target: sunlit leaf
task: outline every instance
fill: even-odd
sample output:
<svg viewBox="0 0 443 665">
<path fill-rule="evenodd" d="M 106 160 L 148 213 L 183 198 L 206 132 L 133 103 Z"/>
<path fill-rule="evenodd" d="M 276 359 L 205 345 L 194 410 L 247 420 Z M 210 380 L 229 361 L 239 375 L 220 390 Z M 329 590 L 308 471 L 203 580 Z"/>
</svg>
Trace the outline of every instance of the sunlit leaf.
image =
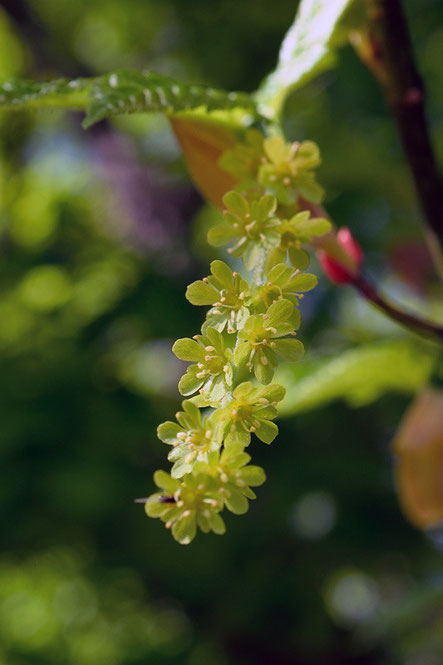
<svg viewBox="0 0 443 665">
<path fill-rule="evenodd" d="M 0 84 L 0 109 L 8 110 L 53 107 L 86 111 L 86 117 L 83 123 L 84 127 L 88 127 L 104 118 L 126 113 L 161 111 L 170 114 L 193 109 L 201 109 L 205 112 L 244 110 L 254 117 L 256 113 L 255 104 L 251 96 L 245 93 L 228 92 L 208 87 L 182 84 L 169 77 L 151 72 L 146 72 L 127 70 L 119 70 L 110 74 L 88 79 L 83 78 L 72 80 L 63 79 L 47 82 L 5 81 Z"/>
<path fill-rule="evenodd" d="M 331 66 L 334 61 L 334 48 L 346 39 L 348 30 L 361 22 L 364 6 L 362 0 L 301 0 L 295 20 L 286 35 L 281 47 L 277 67 L 264 81 L 258 92 L 258 99 L 262 106 L 262 111 L 270 117 L 278 115 L 288 94 Z"/>
<path fill-rule="evenodd" d="M 315 408 L 337 399 L 344 399 L 353 406 L 360 406 L 374 401 L 387 392 L 414 393 L 424 385 L 430 376 L 437 352 L 433 346 L 420 345 L 404 341 L 389 341 L 391 342 L 374 343 L 347 351 L 333 358 L 316 362 L 308 359 L 295 366 L 286 366 L 279 369 L 278 379 L 287 385 L 286 397 L 279 407 L 279 413 L 288 415 Z"/>
</svg>

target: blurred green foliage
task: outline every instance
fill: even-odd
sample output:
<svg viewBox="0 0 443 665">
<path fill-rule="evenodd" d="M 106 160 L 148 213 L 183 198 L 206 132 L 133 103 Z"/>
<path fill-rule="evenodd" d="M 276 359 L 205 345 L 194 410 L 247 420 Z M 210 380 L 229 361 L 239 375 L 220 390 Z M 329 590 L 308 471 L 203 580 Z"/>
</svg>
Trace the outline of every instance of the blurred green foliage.
<svg viewBox="0 0 443 665">
<path fill-rule="evenodd" d="M 402 394 L 385 394 L 379 372 L 353 376 L 366 405 L 356 411 L 340 400 L 281 421 L 278 443 L 255 448 L 254 456 L 269 476 L 246 520 L 231 516 L 227 535 L 199 538 L 185 551 L 132 500 L 152 492 L 152 471 L 164 463 L 163 445 L 155 436 L 157 424 L 171 416 L 180 404 L 176 384 L 184 369 L 169 350 L 175 338 L 195 334 L 203 315 L 184 300 L 184 285 L 207 274 L 209 260 L 216 256 L 204 239 L 213 212 L 203 207 L 188 180 L 164 119 L 131 115 L 82 133 L 78 115 L 45 112 L 0 114 L 0 379 L 1 464 L 0 657 L 5 665 L 45 665 L 49 663 L 173 663 L 189 665 L 366 665 L 434 665 L 441 662 L 441 555 L 428 539 L 408 525 L 400 514 L 391 477 L 389 444 L 409 398 Z M 275 65 L 280 41 L 293 19 L 294 3 L 287 0 L 207 3 L 202 0 L 99 0 L 3 0 L 0 6 L 0 75 L 41 79 L 94 75 L 119 68 L 146 67 L 184 81 L 252 91 Z M 375 83 L 348 47 L 339 53 L 338 68 L 296 92 L 287 103 L 284 120 L 289 138 L 316 140 L 324 158 L 319 177 L 325 189 L 328 209 L 336 222 L 350 227 L 365 249 L 368 268 L 397 300 L 423 309 L 439 292 L 424 249 L 414 193 L 395 131 Z M 338 363 L 365 353 L 364 344 L 414 348 L 419 343 L 347 292 L 322 284 L 304 303 L 306 361 L 289 387 L 295 398 L 325 360 Z M 429 89 L 429 115 L 440 161 L 443 153 L 443 97 L 441 79 L 443 8 L 438 0 L 412 0 L 406 3 L 418 60 Z M 391 372 L 407 373 L 411 389 L 426 378 L 430 352 L 417 347 L 416 364 L 394 357 Z M 378 383 L 362 388 L 374 373 Z"/>
</svg>

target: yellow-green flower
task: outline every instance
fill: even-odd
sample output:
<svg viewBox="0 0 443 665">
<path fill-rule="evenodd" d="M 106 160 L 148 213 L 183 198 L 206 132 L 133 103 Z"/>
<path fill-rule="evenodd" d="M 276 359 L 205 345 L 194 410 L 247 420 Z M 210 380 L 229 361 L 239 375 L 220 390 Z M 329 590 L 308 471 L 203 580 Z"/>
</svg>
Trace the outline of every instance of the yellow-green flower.
<svg viewBox="0 0 443 665">
<path fill-rule="evenodd" d="M 185 476 L 182 481 L 173 478 L 164 471 L 157 471 L 154 475 L 154 482 L 162 490 L 150 496 L 145 504 L 145 511 L 149 517 L 159 517 L 171 531 L 174 538 L 182 544 L 188 544 L 195 538 L 197 526 L 205 533 L 212 531 L 217 534 L 223 534 L 225 530 L 225 524 L 219 513 L 223 508 L 223 501 L 219 494 L 219 482 L 214 478 L 206 474 L 192 475 Z"/>
<path fill-rule="evenodd" d="M 240 342 L 235 349 L 234 358 L 235 362 L 238 366 L 245 364 L 255 375 L 258 381 L 266 385 L 270 383 L 273 377 L 274 369 L 278 364 L 279 357 L 292 362 L 297 360 L 302 356 L 304 351 L 303 344 L 298 340 L 291 338 L 281 339 L 289 334 L 294 334 L 291 319 L 294 308 L 290 300 L 282 299 L 275 302 L 267 309 L 266 313 L 249 317 L 244 326 L 238 335 Z"/>
<path fill-rule="evenodd" d="M 233 243 L 235 244 L 227 251 L 236 257 L 241 257 L 247 270 L 254 268 L 262 249 L 280 245 L 280 234 L 279 229 L 281 222 L 275 215 L 277 204 L 276 198 L 271 194 L 266 194 L 256 201 L 249 202 L 246 197 L 235 191 L 230 191 L 222 198 L 226 208 L 224 215 L 224 222 L 215 226 L 209 230 L 208 237 L 209 243 L 217 247 Z"/>
<path fill-rule="evenodd" d="M 287 143 L 280 137 L 274 136 L 264 140 L 263 146 L 265 155 L 264 163 L 260 167 L 258 173 L 258 180 L 260 184 L 273 193 L 282 205 L 294 205 L 300 196 L 311 202 L 320 203 L 324 194 L 323 190 L 316 181 L 312 170 L 321 163 L 319 150 L 317 145 L 311 141 L 297 142 L 291 144 Z"/>
<path fill-rule="evenodd" d="M 159 439 L 168 445 L 173 446 L 168 455 L 168 460 L 174 463 L 170 473 L 173 478 L 179 478 L 186 474 L 191 472 L 196 462 L 208 462 L 210 453 L 220 449 L 222 438 L 222 428 L 214 424 L 209 416 L 202 417 L 201 410 L 188 400 L 182 403 L 183 410 L 176 413 L 177 422 L 167 421 L 159 425 L 157 432 Z"/>
<path fill-rule="evenodd" d="M 299 300 L 303 298 L 303 292 L 309 291 L 316 286 L 318 281 L 315 275 L 308 273 L 301 273 L 298 269 L 294 269 L 283 263 L 279 263 L 266 272 L 266 283 L 259 287 L 253 299 L 253 303 L 254 311 L 258 313 L 264 313 L 275 301 L 284 299 L 289 300 L 294 306 L 293 312 L 289 320 L 292 324 L 295 330 L 299 328 L 301 318 L 298 309 Z"/>
<path fill-rule="evenodd" d="M 183 338 L 176 341 L 172 350 L 179 359 L 194 362 L 188 368 L 186 374 L 182 376 L 178 386 L 181 393 L 186 396 L 193 394 L 198 390 L 209 403 L 217 402 L 223 398 L 228 387 L 232 385 L 233 370 L 231 362 L 232 358 L 232 350 L 225 347 L 223 335 L 213 328 L 207 328 L 204 335 L 195 335 L 193 339 Z"/>
<path fill-rule="evenodd" d="M 194 282 L 187 287 L 186 297 L 192 304 L 201 306 L 214 305 L 207 314 L 206 321 L 203 327 L 203 333 L 209 326 L 221 332 L 226 328 L 228 333 L 234 333 L 243 326 L 250 313 L 248 307 L 250 300 L 250 291 L 248 283 L 236 272 L 232 271 L 225 263 L 219 260 L 211 262 L 211 276 Z"/>
<path fill-rule="evenodd" d="M 275 384 L 258 388 L 254 387 L 251 382 L 243 382 L 233 390 L 233 400 L 225 407 L 214 412 L 213 416 L 216 422 L 220 422 L 224 424 L 226 435 L 224 443 L 227 447 L 234 443 L 246 446 L 250 444 L 251 433 L 255 433 L 258 438 L 265 443 L 270 444 L 278 433 L 278 428 L 272 421 L 277 415 L 277 403 L 282 400 L 285 394 L 285 389 L 281 386 Z"/>
</svg>

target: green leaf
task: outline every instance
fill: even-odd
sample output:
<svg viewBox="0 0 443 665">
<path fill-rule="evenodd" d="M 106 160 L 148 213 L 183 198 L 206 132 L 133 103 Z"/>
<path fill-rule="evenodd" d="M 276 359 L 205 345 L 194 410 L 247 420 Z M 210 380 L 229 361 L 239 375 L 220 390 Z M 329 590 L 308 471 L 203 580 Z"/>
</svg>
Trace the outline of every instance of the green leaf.
<svg viewBox="0 0 443 665">
<path fill-rule="evenodd" d="M 60 79 L 48 82 L 6 81 L 0 84 L 0 109 L 10 110 L 52 107 L 86 111 L 86 117 L 82 125 L 86 128 L 105 118 L 125 113 L 161 111 L 171 115 L 188 110 L 199 109 L 205 113 L 217 110 L 232 111 L 241 109 L 255 117 L 257 113 L 255 103 L 252 97 L 246 93 L 228 92 L 208 87 L 182 84 L 169 77 L 151 72 L 145 72 L 133 70 L 119 70 L 110 74 L 88 79 Z"/>
<path fill-rule="evenodd" d="M 262 84 L 258 92 L 257 98 L 261 105 L 263 113 L 269 117 L 278 116 L 288 94 L 308 81 L 332 65 L 334 60 L 333 47 L 337 45 L 337 38 L 342 29 L 341 23 L 349 10 L 355 5 L 363 5 L 362 0 L 301 0 L 294 23 L 287 33 L 281 46 L 277 68 Z"/>
<path fill-rule="evenodd" d="M 347 351 L 335 358 L 314 362 L 307 360 L 295 366 L 281 368 L 278 378 L 287 384 L 286 398 L 279 407 L 279 412 L 284 416 L 315 408 L 337 399 L 344 399 L 352 406 L 356 407 L 370 403 L 387 392 L 414 393 L 426 384 L 430 376 L 437 352 L 433 346 L 404 341 L 378 342 Z"/>
</svg>

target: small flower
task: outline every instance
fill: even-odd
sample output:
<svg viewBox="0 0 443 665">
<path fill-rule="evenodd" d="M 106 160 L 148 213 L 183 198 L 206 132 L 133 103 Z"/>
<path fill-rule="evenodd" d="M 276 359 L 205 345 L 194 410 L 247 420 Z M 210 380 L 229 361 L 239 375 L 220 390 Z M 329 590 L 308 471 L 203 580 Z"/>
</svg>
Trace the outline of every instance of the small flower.
<svg viewBox="0 0 443 665">
<path fill-rule="evenodd" d="M 294 308 L 292 303 L 284 299 L 275 302 L 267 309 L 266 313 L 249 317 L 239 335 L 240 342 L 236 348 L 234 355 L 234 359 L 237 365 L 246 364 L 250 371 L 254 370 L 257 380 L 264 384 L 269 384 L 273 377 L 274 369 L 278 364 L 278 356 L 288 361 L 297 361 L 303 354 L 304 350 L 302 342 L 291 338 L 287 339 L 280 339 L 289 334 L 294 334 L 293 325 L 290 321 Z"/>
<path fill-rule="evenodd" d="M 209 243 L 218 247 L 234 242 L 233 246 L 227 251 L 236 257 L 242 257 L 246 269 L 251 270 L 255 265 L 262 249 L 280 245 L 279 227 L 281 223 L 275 215 L 278 200 L 271 194 L 267 194 L 256 201 L 249 202 L 246 198 L 236 191 L 230 191 L 224 196 L 223 201 L 227 209 L 224 213 L 224 222 L 210 229 L 208 236 Z"/>
<path fill-rule="evenodd" d="M 219 166 L 240 181 L 245 182 L 253 182 L 256 178 L 257 172 L 264 154 L 263 149 L 264 136 L 258 130 L 250 129 L 246 133 L 244 142 L 240 142 L 232 149 L 225 152 L 219 161 Z"/>
<path fill-rule="evenodd" d="M 347 227 L 343 227 L 337 232 L 335 241 L 329 242 L 327 248 L 318 251 L 317 256 L 322 267 L 327 277 L 335 284 L 341 285 L 346 284 L 352 284 L 357 276 L 360 274 L 364 258 L 363 251 Z"/>
<path fill-rule="evenodd" d="M 323 190 L 316 181 L 312 169 L 319 165 L 321 161 L 318 146 L 310 141 L 288 144 L 281 137 L 275 136 L 264 140 L 263 146 L 265 155 L 262 166 L 259 168 L 258 177 L 259 182 L 273 193 L 282 205 L 294 205 L 300 196 L 311 202 L 320 203 L 323 197 Z"/>
<path fill-rule="evenodd" d="M 224 444 L 228 448 L 233 442 L 245 446 L 250 445 L 251 433 L 255 432 L 258 438 L 265 443 L 270 444 L 278 434 L 278 428 L 272 421 L 277 415 L 277 403 L 282 400 L 285 394 L 285 389 L 281 386 L 275 384 L 261 388 L 256 388 L 249 382 L 243 382 L 233 390 L 233 400 L 225 407 L 214 412 L 213 416 L 216 421 L 224 424 L 227 433 Z"/>
<path fill-rule="evenodd" d="M 181 360 L 195 362 L 188 367 L 186 374 L 182 376 L 178 386 L 181 393 L 186 396 L 190 395 L 198 390 L 209 403 L 216 402 L 222 399 L 228 387 L 232 385 L 233 368 L 231 363 L 232 357 L 232 351 L 225 347 L 223 335 L 213 328 L 207 327 L 204 335 L 195 335 L 193 339 L 183 338 L 176 341 L 172 349 L 175 355 Z"/>
<path fill-rule="evenodd" d="M 267 479 L 262 468 L 257 466 L 248 464 L 252 458 L 244 450 L 242 445 L 237 442 L 224 447 L 221 453 L 212 453 L 209 459 L 209 464 L 198 464 L 194 469 L 216 477 L 219 483 L 218 495 L 225 506 L 232 512 L 236 514 L 244 514 L 249 509 L 248 499 L 255 499 L 256 495 L 250 487 L 261 486 Z"/>
<path fill-rule="evenodd" d="M 269 261 L 272 265 L 276 263 L 284 262 L 287 254 L 291 264 L 296 268 L 304 270 L 309 266 L 310 259 L 308 254 L 305 250 L 301 249 L 301 243 L 310 243 L 314 238 L 325 235 L 331 230 L 331 225 L 330 221 L 324 218 L 312 218 L 310 211 L 303 211 L 298 213 L 288 220 L 282 220 L 280 246 L 272 251 Z"/>
<path fill-rule="evenodd" d="M 161 424 L 158 428 L 157 433 L 160 440 L 173 447 L 168 456 L 168 460 L 174 463 L 171 472 L 172 478 L 179 478 L 186 474 L 191 472 L 196 462 L 207 462 L 211 452 L 218 451 L 221 445 L 222 437 L 222 430 L 220 426 L 216 427 L 208 416 L 202 418 L 201 411 L 190 400 L 182 402 L 183 411 L 176 413 L 177 423 L 170 421 Z"/>
<path fill-rule="evenodd" d="M 214 305 L 209 311 L 203 329 L 204 333 L 207 327 L 212 327 L 221 332 L 226 328 L 228 333 L 234 333 L 242 327 L 249 315 L 249 285 L 237 272 L 233 272 L 224 262 L 216 260 L 211 263 L 211 276 L 202 280 L 196 281 L 189 285 L 186 292 L 186 297 L 192 304 L 201 306 Z"/>
<path fill-rule="evenodd" d="M 267 280 L 265 284 L 259 287 L 253 301 L 254 311 L 260 313 L 264 313 L 275 301 L 285 299 L 290 301 L 294 307 L 293 313 L 290 319 L 294 329 L 298 329 L 300 322 L 300 314 L 297 308 L 303 292 L 309 291 L 315 287 L 318 281 L 315 275 L 308 273 L 302 273 L 297 269 L 295 270 L 283 263 L 279 263 L 266 272 L 266 278 Z"/>
<path fill-rule="evenodd" d="M 219 513 L 223 508 L 223 502 L 218 493 L 220 485 L 218 480 L 206 474 L 192 475 L 185 476 L 182 481 L 173 478 L 163 471 L 157 471 L 154 475 L 154 482 L 162 491 L 149 496 L 144 508 L 149 517 L 159 517 L 171 531 L 174 538 L 181 544 L 188 544 L 195 538 L 197 526 L 206 533 L 211 530 L 217 534 L 223 534 L 225 530 L 225 524 Z"/>
</svg>

